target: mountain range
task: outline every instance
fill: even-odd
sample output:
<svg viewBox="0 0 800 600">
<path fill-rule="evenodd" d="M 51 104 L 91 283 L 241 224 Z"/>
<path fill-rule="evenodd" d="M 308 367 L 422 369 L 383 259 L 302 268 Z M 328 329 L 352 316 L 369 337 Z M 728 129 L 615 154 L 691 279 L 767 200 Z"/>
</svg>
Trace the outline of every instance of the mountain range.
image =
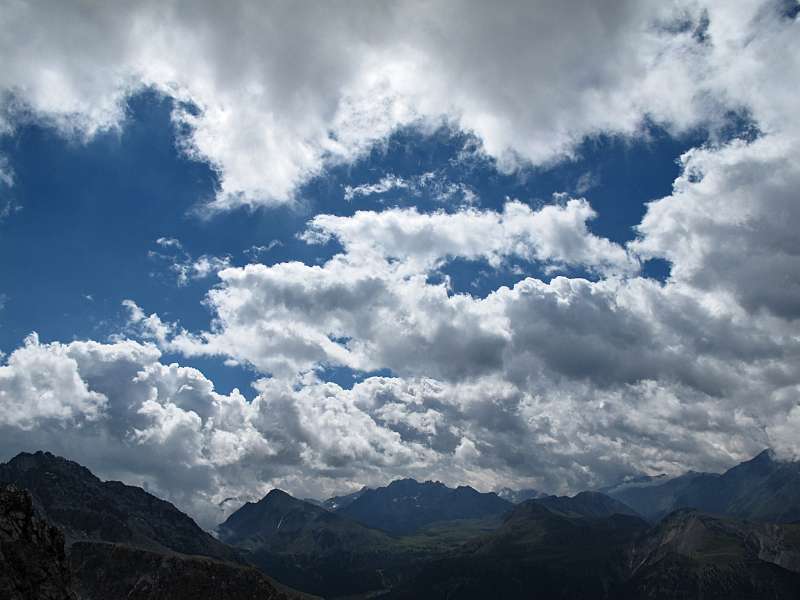
<svg viewBox="0 0 800 600">
<path fill-rule="evenodd" d="M 192 519 L 172 505 L 139 488 L 112 481 L 103 482 L 81 465 L 45 452 L 20 454 L 0 467 L 0 551 L 6 564 L 0 563 L 6 577 L 0 576 L 0 598 L 11 600 L 73 599 L 86 600 L 142 600 L 214 598 L 236 600 L 286 600 L 303 596 L 287 589 L 247 563 L 238 551 L 224 544 L 200 528 Z"/>
<path fill-rule="evenodd" d="M 439 482 L 428 481 L 421 483 L 411 479 L 395 480 L 385 487 L 364 490 L 355 498 L 336 508 L 336 512 L 371 527 L 397 535 L 411 534 L 423 527 L 437 522 L 464 519 L 478 519 L 501 515 L 511 510 L 513 504 L 500 498 L 494 493 L 482 493 L 469 486 L 460 486 L 454 489 L 450 488 Z"/>
<path fill-rule="evenodd" d="M 100 479 L 77 463 L 43 452 L 20 455 L 0 466 L 0 598 L 60 600 L 171 599 L 282 599 L 307 597 L 408 599 L 413 598 L 682 598 L 800 598 L 800 522 L 796 522 L 800 500 L 800 465 L 778 460 L 767 451 L 721 474 L 690 473 L 677 477 L 640 477 L 600 490 L 569 496 L 536 495 L 518 503 L 465 486 L 451 488 L 439 482 L 403 480 L 314 503 L 274 489 L 257 502 L 247 502 L 230 515 L 212 537 L 173 505 L 135 487 Z"/>
<path fill-rule="evenodd" d="M 773 451 L 765 450 L 755 457 L 736 466 L 721 474 L 690 472 L 675 478 L 657 478 L 600 490 L 626 504 L 651 521 L 655 521 L 678 509 L 692 508 L 708 513 L 761 521 L 787 522 L 800 521 L 800 462 L 782 461 L 776 459 Z"/>
</svg>

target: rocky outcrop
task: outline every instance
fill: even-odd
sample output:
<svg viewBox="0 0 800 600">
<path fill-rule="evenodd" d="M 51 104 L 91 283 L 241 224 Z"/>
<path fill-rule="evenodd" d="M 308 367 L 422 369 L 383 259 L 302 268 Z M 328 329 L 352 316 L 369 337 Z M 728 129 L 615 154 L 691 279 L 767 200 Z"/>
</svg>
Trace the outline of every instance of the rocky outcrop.
<svg viewBox="0 0 800 600">
<path fill-rule="evenodd" d="M 0 597 L 4 600 L 77 600 L 71 586 L 71 577 L 64 549 L 64 536 L 59 530 L 35 515 L 31 497 L 27 492 L 14 486 L 0 487 Z"/>
<path fill-rule="evenodd" d="M 751 598 L 800 598 L 800 525 L 755 523 L 711 516 L 687 508 L 671 514 L 654 529 L 630 547 L 630 565 L 632 573 L 619 597 L 637 599 L 641 598 L 680 599 L 700 598 L 725 600 Z"/>
</svg>

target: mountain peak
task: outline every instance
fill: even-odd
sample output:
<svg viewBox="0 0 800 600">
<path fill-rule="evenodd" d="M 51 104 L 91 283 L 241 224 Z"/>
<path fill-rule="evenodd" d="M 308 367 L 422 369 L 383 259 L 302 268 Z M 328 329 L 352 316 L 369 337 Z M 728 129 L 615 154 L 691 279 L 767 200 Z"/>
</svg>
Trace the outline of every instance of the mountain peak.
<svg viewBox="0 0 800 600">
<path fill-rule="evenodd" d="M 99 481 L 99 479 L 87 468 L 78 463 L 46 451 L 39 450 L 34 453 L 22 452 L 18 454 L 6 463 L 6 466 L 18 472 L 24 472 L 36 469 L 46 468 L 63 473 L 71 473 L 79 476 L 83 478 Z"/>
<path fill-rule="evenodd" d="M 752 459 L 745 462 L 749 462 L 756 463 L 754 462 L 763 463 L 768 463 L 775 462 L 776 458 L 776 454 L 774 450 L 769 448 L 763 450 Z"/>
<path fill-rule="evenodd" d="M 102 481 L 88 469 L 73 461 L 45 452 L 40 451 L 35 453 L 20 453 L 7 463 L 0 463 L 0 483 L 13 484 L 26 489 L 30 493 L 37 510 L 64 531 L 68 543 L 90 540 L 121 543 L 157 551 L 167 549 L 188 554 L 199 554 L 225 559 L 233 558 L 233 552 L 205 532 L 187 515 L 168 502 L 157 498 L 140 488 L 113 481 Z"/>
<path fill-rule="evenodd" d="M 492 493 L 482 493 L 468 486 L 450 488 L 441 482 L 428 481 L 421 483 L 413 479 L 395 480 L 385 487 L 367 490 L 356 499 L 336 511 L 368 526 L 396 534 L 410 533 L 426 525 L 439 521 L 480 518 L 503 514 L 512 508 L 512 504 Z"/>
<path fill-rule="evenodd" d="M 622 502 L 600 492 L 594 491 L 583 491 L 572 497 L 564 496 L 548 496 L 528 501 L 540 504 L 553 511 L 567 515 L 575 515 L 590 518 L 603 518 L 618 514 L 633 516 L 639 516 L 635 510 Z"/>
<path fill-rule="evenodd" d="M 300 501 L 295 498 L 286 492 L 278 488 L 273 488 L 262 498 L 261 502 L 268 500 L 293 500 Z"/>
</svg>

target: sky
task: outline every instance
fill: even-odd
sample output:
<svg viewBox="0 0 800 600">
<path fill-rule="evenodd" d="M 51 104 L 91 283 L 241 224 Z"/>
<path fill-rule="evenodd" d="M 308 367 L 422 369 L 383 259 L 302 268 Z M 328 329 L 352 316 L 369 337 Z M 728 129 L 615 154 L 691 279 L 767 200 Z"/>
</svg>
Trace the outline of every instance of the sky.
<svg viewBox="0 0 800 600">
<path fill-rule="evenodd" d="M 77 460 L 101 476 L 139 485 L 173 502 L 210 529 L 239 504 L 279 487 L 299 496 L 320 498 L 408 476 L 491 490 L 506 486 L 566 494 L 613 483 L 629 475 L 725 469 L 769 446 L 787 460 L 800 451 L 800 266 L 797 83 L 800 79 L 800 5 L 793 1 L 508 2 L 499 10 L 480 2 L 318 3 L 203 2 L 73 3 L 0 0 L 0 325 L 0 460 L 41 448 Z"/>
</svg>

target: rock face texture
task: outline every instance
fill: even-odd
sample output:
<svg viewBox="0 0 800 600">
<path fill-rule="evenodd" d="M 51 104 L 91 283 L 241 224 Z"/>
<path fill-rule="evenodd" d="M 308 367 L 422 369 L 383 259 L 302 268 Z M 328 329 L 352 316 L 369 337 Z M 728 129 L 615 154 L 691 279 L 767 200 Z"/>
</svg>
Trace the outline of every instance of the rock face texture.
<svg viewBox="0 0 800 600">
<path fill-rule="evenodd" d="M 690 509 L 673 512 L 645 536 L 637 540 L 630 548 L 630 565 L 633 572 L 620 593 L 619 597 L 633 600 L 643 598 L 686 599 L 697 598 L 725 600 L 759 598 L 787 599 L 800 597 L 800 524 L 764 524 L 710 516 Z"/>
<path fill-rule="evenodd" d="M 0 597 L 4 600 L 76 600 L 76 596 L 72 590 L 70 573 L 64 550 L 64 536 L 59 530 L 35 515 L 31 497 L 28 493 L 13 486 L 0 487 Z"/>
</svg>

